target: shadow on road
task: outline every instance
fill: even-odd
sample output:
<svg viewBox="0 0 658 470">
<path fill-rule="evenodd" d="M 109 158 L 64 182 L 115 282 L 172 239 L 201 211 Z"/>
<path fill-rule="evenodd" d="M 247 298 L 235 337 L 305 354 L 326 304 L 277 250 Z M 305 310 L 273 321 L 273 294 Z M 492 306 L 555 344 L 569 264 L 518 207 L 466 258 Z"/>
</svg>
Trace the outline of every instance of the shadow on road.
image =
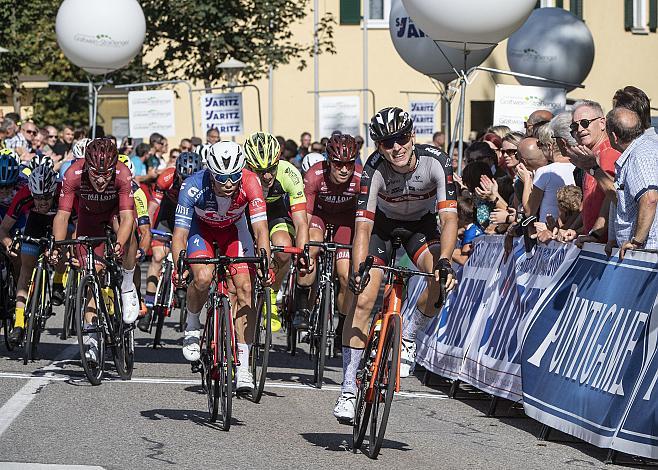
<svg viewBox="0 0 658 470">
<path fill-rule="evenodd" d="M 159 409 L 145 410 L 140 412 L 141 416 L 153 421 L 157 421 L 165 419 L 177 421 L 188 421 L 211 429 L 222 430 L 219 425 L 208 421 L 208 414 L 198 410 L 165 409 L 161 408 Z M 243 422 L 232 416 L 231 421 L 231 426 L 244 426 Z"/>
<path fill-rule="evenodd" d="M 351 451 L 352 439 L 352 433 L 302 433 L 301 436 L 308 442 L 318 447 L 322 447 L 326 450 L 331 451 Z M 385 438 L 382 445 L 382 451 L 389 449 L 406 452 L 413 449 L 406 443 L 390 440 Z"/>
</svg>

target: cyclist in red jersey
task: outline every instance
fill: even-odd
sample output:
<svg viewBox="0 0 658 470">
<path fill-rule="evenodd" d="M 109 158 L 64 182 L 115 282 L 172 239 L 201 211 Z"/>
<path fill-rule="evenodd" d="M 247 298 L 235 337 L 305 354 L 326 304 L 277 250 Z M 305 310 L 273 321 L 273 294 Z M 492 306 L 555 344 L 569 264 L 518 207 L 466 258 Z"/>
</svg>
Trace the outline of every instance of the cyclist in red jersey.
<svg viewBox="0 0 658 470">
<path fill-rule="evenodd" d="M 304 185 L 306 197 L 306 209 L 309 220 L 309 236 L 312 241 L 324 241 L 326 224 L 332 224 L 334 228 L 334 241 L 341 244 L 351 244 L 354 229 L 356 204 L 360 188 L 361 167 L 356 167 L 357 145 L 353 136 L 346 134 L 333 134 L 326 146 L 328 160 L 314 164 L 304 176 Z M 300 273 L 296 292 L 297 306 L 293 325 L 298 329 L 308 329 L 309 305 L 309 294 L 317 273 L 313 271 L 309 273 Z M 338 250 L 336 257 L 336 269 L 340 285 L 337 306 L 341 320 L 343 319 L 352 302 L 352 294 L 347 287 L 350 271 L 350 254 L 348 250 Z M 310 258 L 316 259 L 319 251 L 316 247 L 310 250 Z M 339 321 L 339 331 L 343 322 Z"/>
<path fill-rule="evenodd" d="M 174 229 L 175 212 L 182 183 L 186 178 L 203 169 L 203 163 L 200 155 L 193 152 L 182 152 L 176 160 L 176 167 L 167 168 L 158 176 L 153 192 L 153 197 L 148 204 L 149 217 L 155 229 L 172 233 Z M 152 309 L 162 264 L 169 251 L 163 242 L 154 239 L 152 243 L 152 257 L 148 269 L 146 291 L 144 298 L 144 302 L 147 308 L 147 312 L 138 323 L 139 329 L 145 332 L 149 330 L 152 314 Z"/>
<path fill-rule="evenodd" d="M 122 254 L 123 277 L 121 286 L 124 323 L 134 323 L 139 313 L 139 303 L 133 280 L 137 250 L 137 243 L 134 233 L 134 203 L 132 195 L 132 176 L 129 169 L 122 163 L 118 161 L 118 153 L 115 143 L 110 139 L 103 138 L 94 140 L 86 147 L 85 158 L 75 161 L 67 171 L 63 180 L 58 209 L 53 222 L 53 234 L 56 241 L 65 239 L 72 210 L 75 206 L 78 214 L 77 236 L 105 236 L 105 225 L 112 226 L 118 238 L 114 248 L 116 254 Z M 87 359 L 93 362 L 97 360 L 97 352 L 94 335 L 88 335 Z M 91 307 L 85 315 L 85 322 L 89 327 L 96 319 L 95 313 Z M 51 262 L 57 262 L 61 254 L 59 249 L 55 248 L 51 254 Z M 84 248 L 78 251 L 79 262 L 84 263 Z M 103 256 L 104 246 L 100 246 L 95 249 L 98 256 Z"/>
</svg>

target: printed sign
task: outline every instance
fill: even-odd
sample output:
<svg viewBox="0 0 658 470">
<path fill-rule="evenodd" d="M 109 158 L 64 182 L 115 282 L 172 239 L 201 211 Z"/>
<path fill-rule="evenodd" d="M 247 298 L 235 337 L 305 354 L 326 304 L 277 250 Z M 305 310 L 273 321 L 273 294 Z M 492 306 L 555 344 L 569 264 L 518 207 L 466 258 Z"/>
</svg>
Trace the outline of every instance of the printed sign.
<svg viewBox="0 0 658 470">
<path fill-rule="evenodd" d="M 132 91 L 128 93 L 129 117 L 130 136 L 147 139 L 152 133 L 156 132 L 168 137 L 175 136 L 174 92 L 171 90 L 151 90 L 147 91 Z"/>
<path fill-rule="evenodd" d="M 320 137 L 330 137 L 333 131 L 338 131 L 356 136 L 361 135 L 360 100 L 359 96 L 321 96 L 319 99 L 319 127 Z"/>
<path fill-rule="evenodd" d="M 206 94 L 201 97 L 201 110 L 203 131 L 204 135 L 209 129 L 214 128 L 218 129 L 221 136 L 232 136 L 244 134 L 243 121 L 243 112 L 242 93 L 220 93 Z"/>
<path fill-rule="evenodd" d="M 555 115 L 562 111 L 566 104 L 566 91 L 561 88 L 556 88 L 529 86 L 496 84 L 494 111 L 494 125 L 508 125 L 512 131 L 524 132 L 524 123 L 532 112 L 542 109 L 549 110 Z"/>
<path fill-rule="evenodd" d="M 409 101 L 409 112 L 414 124 L 414 130 L 416 134 L 416 137 L 423 139 L 427 138 L 431 139 L 436 129 L 435 125 L 436 121 L 435 119 L 436 103 L 432 101 Z"/>
</svg>

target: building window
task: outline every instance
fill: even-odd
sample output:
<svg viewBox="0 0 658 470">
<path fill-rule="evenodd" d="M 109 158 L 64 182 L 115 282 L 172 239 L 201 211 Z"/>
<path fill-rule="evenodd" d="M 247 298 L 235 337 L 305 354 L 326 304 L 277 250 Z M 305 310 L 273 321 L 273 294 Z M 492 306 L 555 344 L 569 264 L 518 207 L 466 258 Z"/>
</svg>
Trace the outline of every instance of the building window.
<svg viewBox="0 0 658 470">
<path fill-rule="evenodd" d="M 569 11 L 576 16 L 582 20 L 583 18 L 583 0 L 568 0 Z M 558 8 L 565 8 L 565 0 L 538 0 L 536 4 L 535 8 L 549 8 L 553 7 Z"/>
<path fill-rule="evenodd" d="M 625 0 L 624 5 L 624 21 L 625 29 L 635 34 L 648 34 L 650 31 L 655 33 L 658 20 L 658 0 Z"/>
<path fill-rule="evenodd" d="M 361 22 L 361 0 L 340 0 L 340 25 L 359 25 Z"/>
<path fill-rule="evenodd" d="M 389 27 L 389 17 L 391 6 L 391 0 L 363 0 L 369 2 L 369 15 L 368 28 L 384 29 Z"/>
</svg>

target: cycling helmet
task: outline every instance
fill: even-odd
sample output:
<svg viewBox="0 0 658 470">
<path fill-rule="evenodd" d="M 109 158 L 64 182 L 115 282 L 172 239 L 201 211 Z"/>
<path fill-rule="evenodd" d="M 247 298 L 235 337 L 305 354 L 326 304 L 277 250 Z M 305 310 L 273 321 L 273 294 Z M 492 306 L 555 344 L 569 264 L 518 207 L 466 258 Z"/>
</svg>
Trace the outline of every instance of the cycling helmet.
<svg viewBox="0 0 658 470">
<path fill-rule="evenodd" d="M 116 164 L 118 160 L 118 154 L 116 145 L 112 139 L 102 138 L 98 138 L 91 141 L 87 146 L 85 152 L 85 157 L 86 169 L 91 170 L 97 173 L 105 174 L 116 168 Z"/>
<path fill-rule="evenodd" d="M 118 157 L 118 161 L 124 164 L 130 171 L 132 176 L 134 177 L 135 175 L 135 168 L 131 158 L 124 154 L 119 154 Z"/>
<path fill-rule="evenodd" d="M 201 144 L 203 145 L 199 145 L 194 149 L 194 153 L 196 153 L 200 155 L 202 160 L 203 165 L 207 162 L 208 153 L 210 149 L 211 145 L 212 144 Z"/>
<path fill-rule="evenodd" d="M 256 132 L 249 136 L 244 145 L 247 163 L 252 169 L 261 170 L 272 167 L 278 163 L 281 150 L 278 140 L 271 134 L 263 132 Z"/>
<path fill-rule="evenodd" d="M 53 169 L 53 168 L 47 165 L 40 165 L 33 169 L 28 178 L 28 186 L 31 193 L 36 196 L 50 194 L 54 194 L 57 184 L 57 174 Z"/>
<path fill-rule="evenodd" d="M 75 159 L 80 159 L 85 157 L 85 150 L 87 146 L 92 140 L 88 138 L 82 138 L 74 143 L 72 147 L 72 152 Z"/>
<path fill-rule="evenodd" d="M 328 160 L 333 161 L 352 162 L 356 160 L 357 154 L 357 144 L 355 138 L 348 134 L 333 134 L 327 143 L 326 149 Z"/>
<path fill-rule="evenodd" d="M 388 107 L 381 110 L 372 117 L 369 127 L 369 131 L 371 139 L 376 142 L 390 138 L 397 137 L 412 132 L 413 128 L 413 122 L 408 113 L 397 107 Z"/>
<path fill-rule="evenodd" d="M 315 164 L 325 160 L 325 156 L 319 153 L 313 152 L 309 153 L 303 158 L 301 166 L 302 171 L 305 173 Z"/>
<path fill-rule="evenodd" d="M 203 163 L 201 157 L 198 153 L 190 152 L 182 152 L 178 157 L 176 161 L 176 172 L 184 179 L 199 171 L 203 168 Z"/>
<path fill-rule="evenodd" d="M 39 152 L 37 152 L 32 159 L 27 162 L 27 166 L 33 171 L 36 167 L 40 166 L 45 165 L 51 168 L 54 168 L 54 162 L 52 158 Z"/>
<path fill-rule="evenodd" d="M 241 146 L 235 142 L 227 141 L 221 141 L 212 145 L 209 149 L 206 162 L 209 169 L 213 174 L 220 175 L 230 175 L 242 171 L 245 165 L 245 154 Z"/>
<path fill-rule="evenodd" d="M 0 156 L 5 156 L 13 158 L 16 162 L 20 163 L 20 159 L 18 155 L 13 149 L 5 148 L 0 150 Z"/>
<path fill-rule="evenodd" d="M 0 185 L 5 186 L 13 185 L 17 182 L 19 174 L 19 164 L 15 158 L 10 154 L 14 151 L 6 152 L 7 148 L 0 152 Z"/>
</svg>

